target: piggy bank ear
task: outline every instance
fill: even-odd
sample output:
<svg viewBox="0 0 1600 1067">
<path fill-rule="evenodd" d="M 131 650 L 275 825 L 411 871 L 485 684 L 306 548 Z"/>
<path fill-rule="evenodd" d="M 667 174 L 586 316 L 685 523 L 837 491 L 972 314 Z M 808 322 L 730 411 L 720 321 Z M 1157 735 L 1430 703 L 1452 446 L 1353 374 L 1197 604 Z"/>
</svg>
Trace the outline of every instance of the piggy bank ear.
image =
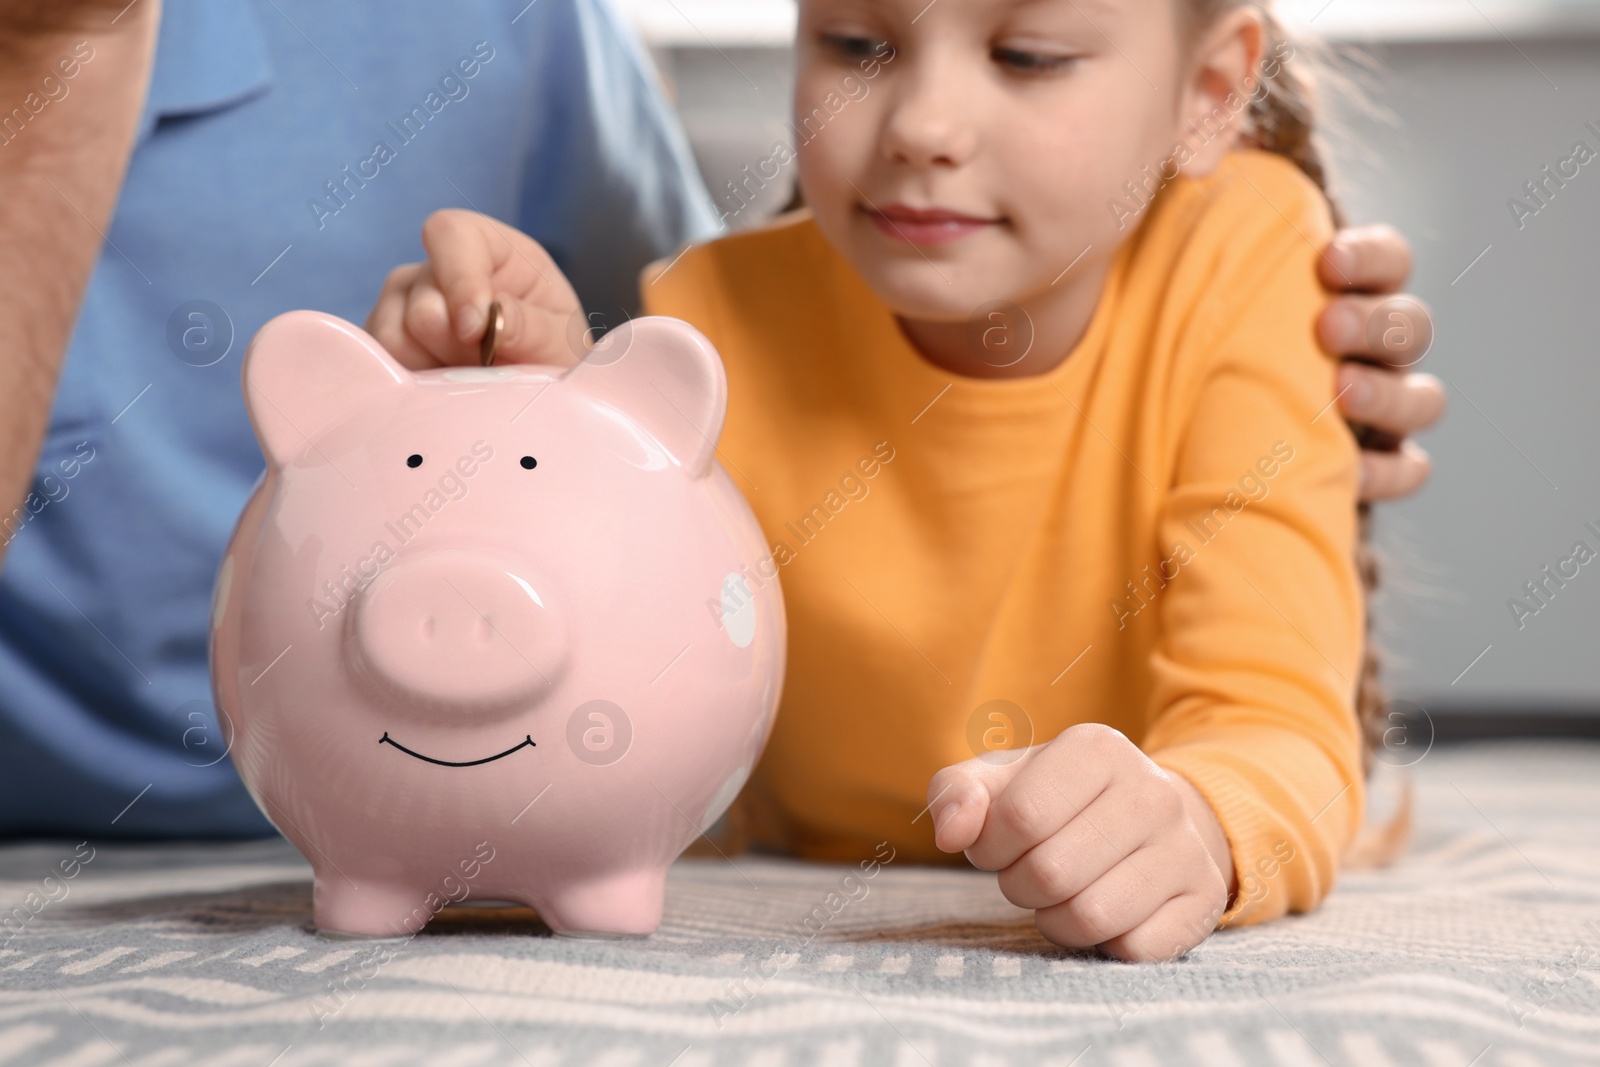
<svg viewBox="0 0 1600 1067">
<path fill-rule="evenodd" d="M 702 477 L 709 471 L 726 414 L 727 388 L 723 363 L 710 341 L 691 325 L 673 318 L 653 316 L 630 320 L 613 330 L 566 375 L 578 388 L 629 415 L 651 434 L 691 477 Z"/>
<path fill-rule="evenodd" d="M 411 378 L 367 332 L 337 317 L 312 311 L 292 311 L 270 320 L 254 335 L 242 363 L 245 402 L 264 453 L 274 464 L 284 464 L 328 428 L 390 390 L 401 388 Z"/>
</svg>

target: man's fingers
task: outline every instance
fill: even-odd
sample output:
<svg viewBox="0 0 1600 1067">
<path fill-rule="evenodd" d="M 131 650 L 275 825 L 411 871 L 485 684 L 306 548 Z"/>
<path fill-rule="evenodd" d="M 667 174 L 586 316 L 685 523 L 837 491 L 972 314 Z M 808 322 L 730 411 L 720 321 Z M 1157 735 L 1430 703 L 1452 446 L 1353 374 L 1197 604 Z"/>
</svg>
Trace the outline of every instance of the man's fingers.
<svg viewBox="0 0 1600 1067">
<path fill-rule="evenodd" d="M 1361 499 L 1368 501 L 1378 502 L 1407 496 L 1417 491 L 1431 476 L 1432 463 L 1428 454 L 1413 442 L 1405 441 L 1396 452 L 1375 452 L 1365 451 L 1361 453 L 1362 471 Z"/>
<path fill-rule="evenodd" d="M 1433 345 L 1435 330 L 1431 313 L 1425 304 L 1407 293 L 1396 296 L 1345 295 L 1331 301 L 1318 319 L 1317 328 L 1319 342 L 1328 355 L 1354 357 L 1399 368 L 1413 367 L 1424 358 Z"/>
<path fill-rule="evenodd" d="M 1319 276 L 1325 288 L 1337 292 L 1393 293 L 1403 287 L 1412 270 L 1412 257 L 1409 244 L 1399 232 L 1387 225 L 1374 225 L 1339 231 L 1318 259 Z"/>
<path fill-rule="evenodd" d="M 1442 382 L 1436 376 L 1414 372 L 1403 374 L 1354 362 L 1347 362 L 1340 368 L 1338 379 L 1340 410 L 1352 421 L 1373 427 L 1399 437 L 1405 437 L 1430 427 L 1440 419 L 1446 407 L 1446 393 Z"/>
</svg>

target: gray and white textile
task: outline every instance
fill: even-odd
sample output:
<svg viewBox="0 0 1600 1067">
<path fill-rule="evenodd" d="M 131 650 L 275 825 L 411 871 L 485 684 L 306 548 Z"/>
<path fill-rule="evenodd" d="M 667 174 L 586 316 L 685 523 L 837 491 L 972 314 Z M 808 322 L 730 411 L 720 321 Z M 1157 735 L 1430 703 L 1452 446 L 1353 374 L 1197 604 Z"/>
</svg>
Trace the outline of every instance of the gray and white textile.
<svg viewBox="0 0 1600 1067">
<path fill-rule="evenodd" d="M 1389 871 L 1349 873 L 1317 914 L 1219 934 L 1176 965 L 1131 966 L 1053 948 L 982 872 L 920 869 L 891 861 L 871 878 L 844 879 L 849 870 L 756 857 L 683 861 L 671 873 L 664 927 L 651 940 L 599 942 L 554 938 L 526 911 L 452 909 L 410 942 L 334 942 L 309 932 L 310 869 L 285 843 L 87 846 L 69 880 L 59 874 L 77 842 L 0 847 L 0 1010 L 0 1064 L 256 1067 L 405 1064 L 654 1067 L 869 1065 L 968 1067 L 1171 1064 L 1497 1067 L 1600 1062 L 1600 744 L 1530 742 L 1435 750 L 1417 765 L 1418 835 L 1408 855 Z"/>
</svg>

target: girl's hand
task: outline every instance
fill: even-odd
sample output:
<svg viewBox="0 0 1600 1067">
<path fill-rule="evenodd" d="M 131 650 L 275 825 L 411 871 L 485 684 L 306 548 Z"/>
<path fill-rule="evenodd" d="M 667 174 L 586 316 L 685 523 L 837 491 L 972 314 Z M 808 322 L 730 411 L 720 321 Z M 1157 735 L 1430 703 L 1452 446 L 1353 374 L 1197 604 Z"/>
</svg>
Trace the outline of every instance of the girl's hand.
<svg viewBox="0 0 1600 1067">
<path fill-rule="evenodd" d="M 528 235 L 479 213 L 453 209 L 434 212 L 423 225 L 422 237 L 428 261 L 399 266 L 389 274 L 365 327 L 400 363 L 414 370 L 479 362 L 479 345 L 486 327 L 486 312 L 492 301 L 499 300 L 505 317 L 496 352 L 496 362 L 536 362 L 567 366 L 576 362 L 589 345 L 585 319 L 575 291 L 546 251 Z"/>
<path fill-rule="evenodd" d="M 1349 420 L 1377 431 L 1363 440 L 1362 498 L 1373 501 L 1400 498 L 1414 493 L 1429 479 L 1432 460 L 1407 436 L 1432 426 L 1445 411 L 1445 389 L 1438 378 L 1413 369 L 1431 346 L 1434 326 L 1426 306 L 1412 296 L 1399 293 L 1411 273 L 1412 253 L 1403 236 L 1388 226 L 1371 226 L 1338 232 L 1318 261 L 1322 285 L 1336 296 L 1322 312 L 1317 333 L 1326 352 L 1346 358 L 1338 379 L 1340 409 Z"/>
<path fill-rule="evenodd" d="M 1098 946 L 1110 956 L 1129 961 L 1169 960 L 1181 955 L 1208 937 L 1227 906 L 1233 864 L 1225 835 L 1200 794 L 1187 781 L 1163 771 L 1120 732 L 1097 723 L 1072 727 L 1048 744 L 1004 755 L 1018 758 L 1001 764 L 993 754 L 943 768 L 931 781 L 928 792 L 938 847 L 947 852 L 964 851 L 975 867 L 998 872 L 1000 890 L 1014 905 L 1035 910 L 1039 932 L 1053 943 L 1071 948 Z"/>
</svg>

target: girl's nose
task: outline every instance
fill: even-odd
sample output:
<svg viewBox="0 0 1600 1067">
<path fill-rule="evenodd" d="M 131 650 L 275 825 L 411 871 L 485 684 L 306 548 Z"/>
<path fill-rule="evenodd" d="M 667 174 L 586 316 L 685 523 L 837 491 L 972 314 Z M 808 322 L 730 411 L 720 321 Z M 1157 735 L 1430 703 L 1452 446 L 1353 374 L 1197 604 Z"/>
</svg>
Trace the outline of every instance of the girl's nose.
<svg viewBox="0 0 1600 1067">
<path fill-rule="evenodd" d="M 940 77 L 930 74 L 911 73 L 892 88 L 892 97 L 882 136 L 882 150 L 886 161 L 922 168 L 941 167 L 957 168 L 971 161 L 978 147 L 977 123 L 974 95 L 961 89 L 958 80 L 949 76 Z"/>
</svg>

